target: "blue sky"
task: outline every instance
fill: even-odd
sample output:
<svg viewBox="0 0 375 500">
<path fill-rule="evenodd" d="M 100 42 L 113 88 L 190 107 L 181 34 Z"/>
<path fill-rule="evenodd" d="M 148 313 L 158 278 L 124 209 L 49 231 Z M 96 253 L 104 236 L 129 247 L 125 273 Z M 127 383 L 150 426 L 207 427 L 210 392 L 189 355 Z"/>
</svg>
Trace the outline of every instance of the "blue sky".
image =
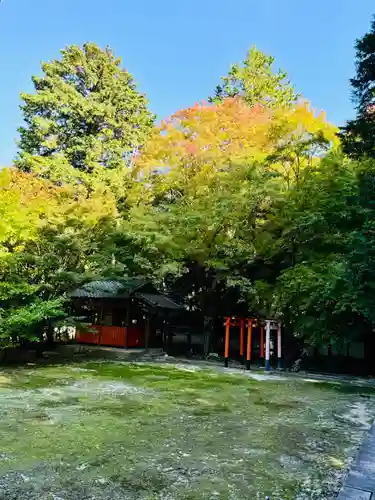
<svg viewBox="0 0 375 500">
<path fill-rule="evenodd" d="M 277 64 L 287 71 L 297 90 L 305 95 L 317 109 L 325 109 L 329 119 L 339 125 L 353 114 L 348 80 L 354 73 L 354 41 L 368 30 L 375 7 L 374 0 L 285 0 L 192 0 L 188 1 L 162 0 L 3 0 L 0 5 L 0 27 L 1 39 L 0 64 L 2 72 L 0 83 L 0 165 L 9 164 L 15 156 L 17 129 L 23 120 L 18 108 L 20 102 L 19 92 L 31 90 L 30 75 L 40 72 L 40 61 L 56 58 L 61 47 L 93 41 L 103 46 L 110 45 L 116 54 L 122 57 L 124 65 L 133 75 L 150 100 L 150 107 L 160 118 L 208 97 L 232 63 L 243 59 L 248 48 L 254 43 L 262 50 L 273 55 Z"/>
</svg>

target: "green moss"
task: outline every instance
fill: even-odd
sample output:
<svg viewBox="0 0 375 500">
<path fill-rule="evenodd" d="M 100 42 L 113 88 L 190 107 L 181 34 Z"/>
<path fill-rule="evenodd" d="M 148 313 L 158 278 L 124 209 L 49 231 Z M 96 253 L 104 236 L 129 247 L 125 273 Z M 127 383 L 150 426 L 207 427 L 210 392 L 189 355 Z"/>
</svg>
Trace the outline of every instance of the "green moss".
<svg viewBox="0 0 375 500">
<path fill-rule="evenodd" d="M 315 382 L 316 387 L 323 390 L 325 389 L 329 391 L 335 391 L 340 393 L 347 394 L 361 395 L 362 397 L 375 396 L 375 386 L 367 386 L 350 383 L 323 382 Z"/>
<path fill-rule="evenodd" d="M 9 498 L 43 499 L 41 491 L 52 491 L 67 500 L 94 496 L 99 499 L 141 498 L 210 499 L 214 493 L 220 499 L 263 498 L 267 495 L 285 499 L 294 499 L 298 490 L 304 491 L 309 487 L 323 488 L 325 500 L 334 497 L 336 471 L 345 468 L 348 451 L 357 445 L 366 429 L 344 415 L 355 405 L 368 409 L 368 419 L 375 411 L 375 399 L 370 391 L 362 398 L 362 386 L 357 392 L 337 390 L 336 384 L 317 384 L 304 382 L 298 379 L 258 381 L 247 377 L 206 370 L 195 371 L 168 366 L 106 362 L 90 362 L 77 365 L 36 368 L 32 370 L 6 370 L 0 390 L 0 432 L 2 437 L 0 463 L 1 482 Z M 23 495 L 23 480 L 13 476 L 18 471 L 30 479 L 28 496 Z"/>
</svg>

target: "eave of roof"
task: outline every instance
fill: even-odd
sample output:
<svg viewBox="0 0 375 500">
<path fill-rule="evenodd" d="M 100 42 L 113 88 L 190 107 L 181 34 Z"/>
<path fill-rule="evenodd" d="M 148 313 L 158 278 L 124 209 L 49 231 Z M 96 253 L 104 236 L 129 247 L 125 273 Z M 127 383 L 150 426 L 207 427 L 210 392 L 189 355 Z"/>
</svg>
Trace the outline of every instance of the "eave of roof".
<svg viewBox="0 0 375 500">
<path fill-rule="evenodd" d="M 150 306 L 163 309 L 168 309 L 175 310 L 182 309 L 182 306 L 176 303 L 166 296 L 162 294 L 156 294 L 142 293 L 140 292 L 135 294 L 136 298 Z"/>
</svg>

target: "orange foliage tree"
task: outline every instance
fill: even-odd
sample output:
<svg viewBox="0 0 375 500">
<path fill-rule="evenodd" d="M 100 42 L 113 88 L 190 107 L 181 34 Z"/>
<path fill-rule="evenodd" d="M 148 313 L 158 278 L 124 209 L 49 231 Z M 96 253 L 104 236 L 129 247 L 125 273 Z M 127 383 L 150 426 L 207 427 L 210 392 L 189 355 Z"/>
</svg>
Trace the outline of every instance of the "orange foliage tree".
<svg viewBox="0 0 375 500">
<path fill-rule="evenodd" d="M 293 106 L 272 110 L 260 105 L 249 107 L 241 97 L 226 99 L 218 103 L 210 104 L 202 103 L 178 112 L 155 128 L 151 137 L 136 162 L 135 172 L 147 177 L 156 173 L 163 173 L 162 179 L 165 187 L 178 183 L 192 183 L 202 187 L 220 173 L 238 165 L 264 164 L 290 180 L 290 171 L 296 170 L 295 163 L 301 168 L 305 165 L 309 164 L 318 151 L 312 146 L 330 145 L 336 141 L 336 128 L 326 121 L 324 114 L 316 115 L 307 102 L 301 102 Z"/>
<path fill-rule="evenodd" d="M 184 110 L 179 111 L 156 127 L 136 163 L 135 172 L 142 171 L 144 175 L 160 172 L 168 173 L 168 178 L 172 181 L 182 177 L 186 180 L 199 174 L 206 178 L 218 169 L 225 169 L 232 165 L 255 160 L 265 156 L 271 152 L 269 137 L 272 118 L 270 111 L 261 106 L 248 107 L 240 98 L 228 98 L 221 103 L 215 104 L 200 103 Z"/>
</svg>

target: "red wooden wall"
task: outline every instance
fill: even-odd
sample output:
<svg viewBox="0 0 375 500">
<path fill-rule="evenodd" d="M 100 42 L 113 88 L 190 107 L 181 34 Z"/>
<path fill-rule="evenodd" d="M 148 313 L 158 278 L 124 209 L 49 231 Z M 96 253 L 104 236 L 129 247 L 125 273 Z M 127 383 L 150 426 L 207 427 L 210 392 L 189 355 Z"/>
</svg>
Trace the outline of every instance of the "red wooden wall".
<svg viewBox="0 0 375 500">
<path fill-rule="evenodd" d="M 83 343 L 119 347 L 144 347 L 144 329 L 139 325 L 130 325 L 126 330 L 126 327 L 108 326 L 92 325 L 89 329 L 97 331 L 94 333 L 77 330 L 76 335 L 76 342 Z"/>
</svg>

